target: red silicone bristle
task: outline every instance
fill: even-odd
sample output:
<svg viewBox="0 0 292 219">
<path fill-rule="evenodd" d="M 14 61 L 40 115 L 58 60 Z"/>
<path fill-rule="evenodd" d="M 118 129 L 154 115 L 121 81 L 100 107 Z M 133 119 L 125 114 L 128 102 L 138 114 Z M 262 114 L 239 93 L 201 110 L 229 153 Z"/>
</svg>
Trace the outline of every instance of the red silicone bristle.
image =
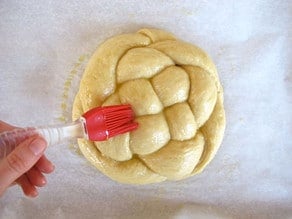
<svg viewBox="0 0 292 219">
<path fill-rule="evenodd" d="M 124 123 L 128 121 L 130 121 L 134 119 L 134 115 L 133 111 L 130 106 L 129 106 L 122 108 L 120 106 L 116 108 L 116 110 L 112 108 L 105 108 L 104 111 L 105 121 L 107 124 L 107 126 L 111 126 L 111 125 Z"/>
<path fill-rule="evenodd" d="M 124 111 L 120 111 L 115 113 L 117 114 L 111 113 L 112 114 L 107 114 L 105 115 L 106 121 L 107 122 L 113 123 L 118 122 L 122 119 L 125 119 L 130 120 L 134 119 L 133 112 L 130 110 L 126 110 Z"/>
<path fill-rule="evenodd" d="M 138 123 L 134 122 L 130 123 L 123 124 L 123 125 L 112 130 L 109 130 L 109 137 L 111 137 L 121 134 L 125 134 L 123 133 L 129 132 L 134 130 L 138 127 Z"/>
<path fill-rule="evenodd" d="M 109 134 L 109 137 L 111 137 L 131 131 L 137 128 L 138 124 L 133 122 L 135 116 L 133 111 L 130 105 L 117 105 L 119 106 L 115 106 L 105 107 L 104 109 L 105 121 L 107 130 Z"/>
<path fill-rule="evenodd" d="M 116 106 L 97 107 L 90 110 L 83 114 L 82 117 L 86 121 L 85 125 L 86 127 L 86 132 L 89 139 L 93 141 L 102 141 L 106 140 L 110 137 L 116 136 L 116 135 L 131 131 L 137 128 L 138 124 L 133 122 L 135 116 L 133 111 L 130 105 L 114 105 Z"/>
</svg>

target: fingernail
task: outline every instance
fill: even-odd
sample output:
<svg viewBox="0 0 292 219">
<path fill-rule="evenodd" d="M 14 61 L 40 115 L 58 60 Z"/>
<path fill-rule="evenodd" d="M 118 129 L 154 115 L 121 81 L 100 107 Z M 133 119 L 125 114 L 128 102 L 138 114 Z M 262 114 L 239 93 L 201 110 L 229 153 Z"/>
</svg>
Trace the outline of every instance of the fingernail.
<svg viewBox="0 0 292 219">
<path fill-rule="evenodd" d="M 41 185 L 45 185 L 47 183 L 46 179 L 42 179 L 41 181 Z"/>
<path fill-rule="evenodd" d="M 38 196 L 38 192 L 36 190 L 32 191 L 32 192 L 28 194 L 28 196 L 33 198 L 37 196 Z"/>
<path fill-rule="evenodd" d="M 46 146 L 46 142 L 43 140 L 39 138 L 38 138 L 34 140 L 33 140 L 29 146 L 30 150 L 37 156 L 39 155 L 45 150 Z"/>
</svg>

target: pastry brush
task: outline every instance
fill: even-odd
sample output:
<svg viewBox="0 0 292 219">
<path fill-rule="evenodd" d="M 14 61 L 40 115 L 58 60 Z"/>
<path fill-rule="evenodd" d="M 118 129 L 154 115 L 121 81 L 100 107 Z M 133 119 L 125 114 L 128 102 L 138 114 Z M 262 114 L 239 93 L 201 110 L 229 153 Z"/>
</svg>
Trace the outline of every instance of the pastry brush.
<svg viewBox="0 0 292 219">
<path fill-rule="evenodd" d="M 138 123 L 134 122 L 134 113 L 130 105 L 126 104 L 127 105 L 119 105 L 100 107 L 93 108 L 85 113 L 77 120 L 69 124 L 56 126 L 41 127 L 31 128 L 32 127 L 24 128 L 18 128 L 0 133 L 0 160 L 5 157 L 20 143 L 29 137 L 36 135 L 42 136 L 47 142 L 48 146 L 59 143 L 67 139 L 82 138 L 93 141 L 104 141 L 114 136 L 134 130 L 138 127 Z"/>
</svg>

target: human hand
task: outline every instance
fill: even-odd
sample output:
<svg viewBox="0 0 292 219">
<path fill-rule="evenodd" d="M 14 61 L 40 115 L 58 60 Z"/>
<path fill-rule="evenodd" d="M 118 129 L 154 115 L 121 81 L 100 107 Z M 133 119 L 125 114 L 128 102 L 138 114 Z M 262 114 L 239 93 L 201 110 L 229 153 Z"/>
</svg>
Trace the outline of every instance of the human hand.
<svg viewBox="0 0 292 219">
<path fill-rule="evenodd" d="M 29 138 L 22 142 L 5 158 L 0 161 L 0 197 L 9 186 L 17 184 L 20 185 L 23 191 L 26 196 L 35 197 L 39 194 L 36 187 L 43 187 L 46 183 L 46 179 L 44 175 L 45 174 L 53 172 L 55 166 L 48 160 L 44 154 L 47 144 L 41 137 L 36 135 Z M 16 128 L 0 120 L 0 132 L 11 130 Z"/>
</svg>

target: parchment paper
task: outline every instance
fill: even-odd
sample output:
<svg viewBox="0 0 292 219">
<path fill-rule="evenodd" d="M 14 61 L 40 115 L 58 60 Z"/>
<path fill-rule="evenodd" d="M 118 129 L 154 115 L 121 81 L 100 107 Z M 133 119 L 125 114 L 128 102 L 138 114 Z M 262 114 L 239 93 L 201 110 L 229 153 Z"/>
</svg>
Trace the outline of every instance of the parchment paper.
<svg viewBox="0 0 292 219">
<path fill-rule="evenodd" d="M 18 187 L 11 187 L 0 199 L 0 218 L 192 218 L 196 216 L 211 218 L 227 217 L 240 218 L 285 218 L 292 217 L 292 90 L 291 54 L 292 42 L 291 22 L 292 18 L 292 1 L 257 1 L 253 0 L 237 1 L 108 1 L 20 1 L 0 0 L 0 119 L 18 126 L 26 126 L 62 123 L 70 118 L 73 97 L 78 90 L 78 81 L 89 57 L 101 42 L 107 38 L 117 34 L 132 32 L 144 27 L 162 28 L 174 33 L 177 37 L 200 46 L 210 54 L 216 64 L 224 88 L 227 125 L 224 141 L 215 158 L 202 174 L 177 182 L 167 182 L 144 186 L 125 185 L 114 182 L 96 170 L 75 150 L 76 142 L 59 145 L 47 149 L 47 155 L 56 165 L 56 171 L 48 177 L 48 185 L 40 190 L 39 197 L 34 199 L 26 198 Z"/>
</svg>

